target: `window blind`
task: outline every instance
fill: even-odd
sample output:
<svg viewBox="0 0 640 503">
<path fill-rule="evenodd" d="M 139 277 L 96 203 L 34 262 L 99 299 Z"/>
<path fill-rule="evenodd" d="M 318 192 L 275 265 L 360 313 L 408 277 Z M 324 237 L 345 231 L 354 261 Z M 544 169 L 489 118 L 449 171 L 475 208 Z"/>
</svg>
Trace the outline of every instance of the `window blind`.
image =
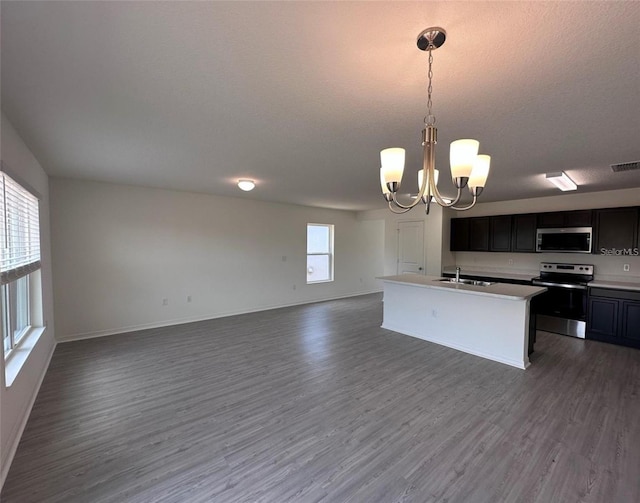
<svg viewBox="0 0 640 503">
<path fill-rule="evenodd" d="M 0 239 L 0 284 L 7 284 L 31 273 L 40 268 L 40 251 L 39 210 L 38 199 L 32 194 L 3 172 L 0 172 L 0 221 L 2 225 Z"/>
</svg>

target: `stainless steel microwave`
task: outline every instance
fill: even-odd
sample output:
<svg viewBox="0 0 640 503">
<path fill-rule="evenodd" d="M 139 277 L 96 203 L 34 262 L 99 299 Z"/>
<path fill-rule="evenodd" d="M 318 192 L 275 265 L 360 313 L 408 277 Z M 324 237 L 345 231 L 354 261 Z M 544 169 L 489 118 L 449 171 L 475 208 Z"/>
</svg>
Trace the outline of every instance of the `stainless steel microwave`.
<svg viewBox="0 0 640 503">
<path fill-rule="evenodd" d="M 542 252 L 584 253 L 591 253 L 592 247 L 592 227 L 575 227 L 571 228 L 553 228 L 537 229 L 537 239 L 536 252 Z"/>
</svg>

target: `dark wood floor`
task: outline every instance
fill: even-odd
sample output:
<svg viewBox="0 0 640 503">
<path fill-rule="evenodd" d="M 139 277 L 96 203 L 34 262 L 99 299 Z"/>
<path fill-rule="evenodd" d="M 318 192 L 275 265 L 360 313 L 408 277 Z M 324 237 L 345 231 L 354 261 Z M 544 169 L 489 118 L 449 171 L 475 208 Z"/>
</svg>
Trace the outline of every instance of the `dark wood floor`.
<svg viewBox="0 0 640 503">
<path fill-rule="evenodd" d="M 381 329 L 381 295 L 360 297 L 58 345 L 1 495 L 2 503 L 245 502 L 630 502 L 640 502 L 640 351 L 540 332 L 531 368 L 524 371 Z"/>
</svg>

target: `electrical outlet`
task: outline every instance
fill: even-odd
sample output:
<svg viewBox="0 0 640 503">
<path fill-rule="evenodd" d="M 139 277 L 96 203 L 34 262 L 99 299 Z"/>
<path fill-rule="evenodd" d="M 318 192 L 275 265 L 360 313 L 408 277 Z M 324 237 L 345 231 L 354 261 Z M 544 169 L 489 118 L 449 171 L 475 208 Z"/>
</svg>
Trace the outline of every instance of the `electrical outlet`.
<svg viewBox="0 0 640 503">
<path fill-rule="evenodd" d="M 513 265 L 513 259 L 508 259 L 508 265 Z"/>
<path fill-rule="evenodd" d="M 168 304 L 168 300 L 167 298 L 163 298 L 162 300 L 162 304 L 163 306 L 167 306 Z"/>
<path fill-rule="evenodd" d="M 630 270 L 630 265 L 628 264 L 624 264 L 623 267 L 623 271 L 625 272 L 629 272 Z"/>
</svg>

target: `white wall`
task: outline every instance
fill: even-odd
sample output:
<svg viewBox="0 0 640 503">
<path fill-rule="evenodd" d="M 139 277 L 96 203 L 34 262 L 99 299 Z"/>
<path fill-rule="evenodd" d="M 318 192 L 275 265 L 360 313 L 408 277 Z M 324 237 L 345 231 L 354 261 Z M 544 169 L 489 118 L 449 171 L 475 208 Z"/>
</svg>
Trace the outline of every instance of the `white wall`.
<svg viewBox="0 0 640 503">
<path fill-rule="evenodd" d="M 0 359 L 2 382 L 0 386 L 0 487 L 4 481 L 16 448 L 55 346 L 51 272 L 48 178 L 38 162 L 18 135 L 4 115 L 1 116 L 1 148 L 2 162 L 13 178 L 40 194 L 40 220 L 43 298 L 43 315 L 47 327 L 10 387 L 5 387 L 4 357 Z"/>
<path fill-rule="evenodd" d="M 624 281 L 636 281 L 640 279 L 640 256 L 607 256 L 586 254 L 548 253 L 541 254 L 533 253 L 498 253 L 476 252 L 456 252 L 452 254 L 452 260 L 445 262 L 445 266 L 457 265 L 462 268 L 494 270 L 498 269 L 516 272 L 537 273 L 541 261 L 595 264 L 596 277 L 600 279 Z M 582 194 L 574 193 L 542 198 L 478 204 L 471 210 L 460 213 L 447 210 L 444 219 L 497 215 L 600 208 L 634 206 L 640 205 L 640 188 L 629 189 Z M 623 272 L 623 264 L 630 264 L 630 272 Z M 448 235 L 446 239 L 448 245 Z"/>
<path fill-rule="evenodd" d="M 380 222 L 360 222 L 353 212 L 321 209 L 256 201 L 246 198 L 223 198 L 202 194 L 52 178 L 51 197 L 55 289 L 56 329 L 58 340 L 88 337 L 247 312 L 377 291 L 382 288 L 374 279 L 383 272 L 383 228 Z M 306 223 L 335 224 L 335 282 L 306 285 Z"/>
<path fill-rule="evenodd" d="M 443 222 L 443 209 L 435 204 L 431 206 L 430 214 L 426 215 L 424 211 L 424 205 L 420 205 L 404 214 L 398 215 L 387 209 L 364 211 L 359 213 L 358 218 L 364 221 L 374 221 L 383 222 L 384 228 L 384 275 L 393 275 L 397 274 L 398 240 L 398 223 L 405 221 L 424 221 L 424 253 L 425 275 L 440 275 L 443 257 L 449 257 L 448 234 L 448 221 Z M 442 235 L 446 232 L 446 247 L 443 247 L 444 240 Z"/>
</svg>

